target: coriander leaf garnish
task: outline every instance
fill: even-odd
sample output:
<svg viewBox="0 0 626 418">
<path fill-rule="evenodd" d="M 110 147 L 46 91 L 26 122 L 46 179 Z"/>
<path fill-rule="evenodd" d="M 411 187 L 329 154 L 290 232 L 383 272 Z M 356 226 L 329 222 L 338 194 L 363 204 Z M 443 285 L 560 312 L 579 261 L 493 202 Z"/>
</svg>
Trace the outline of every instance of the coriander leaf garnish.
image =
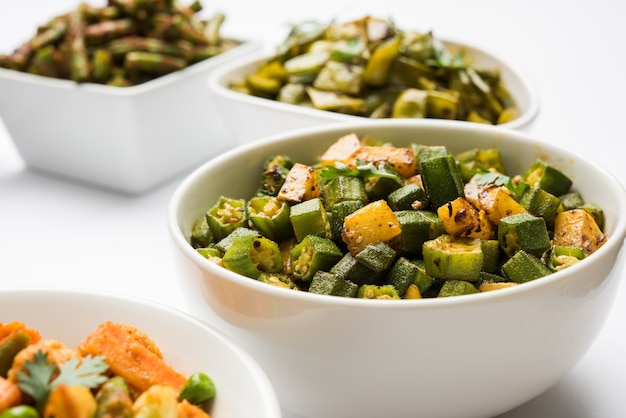
<svg viewBox="0 0 626 418">
<path fill-rule="evenodd" d="M 104 361 L 104 356 L 95 356 L 88 355 L 80 360 L 76 358 L 72 358 L 65 362 L 59 365 L 60 374 L 52 383 L 53 387 L 60 384 L 83 386 L 90 388 L 97 387 L 106 381 L 107 377 L 101 374 L 107 371 L 108 366 Z"/>
<path fill-rule="evenodd" d="M 54 363 L 47 363 L 48 353 L 39 350 L 34 355 L 33 359 L 25 362 L 24 367 L 28 373 L 23 371 L 18 374 L 18 382 L 21 390 L 33 397 L 38 408 L 42 408 L 46 403 L 51 392 L 57 385 L 62 384 L 77 386 L 84 386 L 90 388 L 94 388 L 105 382 L 108 378 L 103 374 L 108 369 L 108 365 L 104 361 L 104 356 L 93 356 L 89 355 L 82 359 L 72 358 L 63 363 L 58 365 L 59 373 L 56 378 L 51 379 L 53 374 L 57 367 Z"/>
<path fill-rule="evenodd" d="M 476 185 L 483 186 L 491 184 L 498 186 L 504 186 L 511 191 L 517 195 L 521 196 L 529 186 L 527 183 L 519 182 L 521 183 L 515 184 L 513 183 L 510 177 L 503 174 L 492 172 L 486 172 L 475 175 Z"/>
<path fill-rule="evenodd" d="M 20 372 L 17 377 L 20 389 L 33 397 L 39 410 L 47 400 L 51 390 L 49 382 L 52 375 L 56 368 L 55 364 L 47 363 L 48 352 L 37 351 L 34 355 L 33 360 L 25 362 L 24 367 L 28 373 Z"/>
<path fill-rule="evenodd" d="M 326 165 L 320 173 L 321 177 L 326 180 L 332 180 L 340 176 L 351 177 L 359 177 L 368 178 L 375 177 L 396 178 L 400 177 L 395 173 L 390 172 L 384 169 L 384 165 L 380 164 L 378 167 L 373 163 L 366 163 L 361 160 L 356 160 L 356 169 L 352 169 L 342 162 L 335 162 L 334 166 L 330 165 Z"/>
</svg>

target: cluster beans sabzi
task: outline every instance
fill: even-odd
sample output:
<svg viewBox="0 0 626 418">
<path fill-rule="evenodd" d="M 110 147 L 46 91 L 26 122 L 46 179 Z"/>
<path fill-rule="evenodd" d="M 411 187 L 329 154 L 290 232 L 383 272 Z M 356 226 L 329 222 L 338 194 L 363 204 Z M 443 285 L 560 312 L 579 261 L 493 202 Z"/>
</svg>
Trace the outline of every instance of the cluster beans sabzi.
<svg viewBox="0 0 626 418">
<path fill-rule="evenodd" d="M 174 0 L 109 0 L 105 6 L 92 6 L 83 2 L 74 10 L 55 17 L 37 28 L 35 35 L 21 45 L 11 54 L 0 55 L 0 67 L 50 77 L 122 87 L 136 85 L 184 68 L 190 65 L 219 54 L 237 45 L 237 41 L 220 37 L 220 29 L 225 17 L 222 13 L 216 13 L 208 19 L 202 19 L 197 13 L 203 9 L 199 0 L 183 6 Z"/>
<path fill-rule="evenodd" d="M 433 33 L 401 30 L 389 20 L 368 16 L 347 22 L 332 22 L 326 25 L 313 21 L 305 22 L 295 26 L 271 58 L 261 61 L 253 71 L 242 78 L 231 82 L 230 88 L 237 91 L 286 103 L 328 111 L 371 118 L 430 118 L 462 120 L 490 124 L 506 123 L 518 117 L 519 111 L 501 76 L 499 68 L 480 68 L 472 63 L 472 57 L 465 48 L 454 48 L 435 37 Z"/>
<path fill-rule="evenodd" d="M 323 154 L 314 166 L 294 161 L 287 155 L 272 155 L 259 170 L 260 185 L 254 196 L 246 197 L 222 195 L 207 212 L 194 223 L 190 244 L 203 256 L 229 270 L 272 285 L 319 294 L 376 299 L 410 299 L 464 295 L 514 286 L 543 277 L 582 260 L 606 243 L 603 208 L 585 201 L 566 174 L 546 161 L 539 158 L 524 171 L 513 176 L 508 174 L 498 148 L 470 149 L 453 155 L 446 146 L 413 144 L 408 147 L 396 147 L 379 139 L 350 133 L 338 139 Z"/>
</svg>

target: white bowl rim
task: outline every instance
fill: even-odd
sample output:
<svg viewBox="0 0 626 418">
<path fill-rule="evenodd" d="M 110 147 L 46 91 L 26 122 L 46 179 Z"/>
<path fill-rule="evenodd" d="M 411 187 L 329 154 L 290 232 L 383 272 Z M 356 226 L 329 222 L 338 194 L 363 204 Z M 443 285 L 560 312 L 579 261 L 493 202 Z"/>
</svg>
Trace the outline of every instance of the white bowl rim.
<svg viewBox="0 0 626 418">
<path fill-rule="evenodd" d="M 569 274 L 587 267 L 588 263 L 579 263 L 539 279 L 501 290 L 446 298 L 427 298 L 415 300 L 371 300 L 314 294 L 302 291 L 291 291 L 266 284 L 235 273 L 208 260 L 194 250 L 178 227 L 178 207 L 187 189 L 202 178 L 205 171 L 213 165 L 271 143 L 278 143 L 313 134 L 316 135 L 331 132 L 349 132 L 353 129 L 367 129 L 374 126 L 401 127 L 417 127 L 422 126 L 461 131 L 468 130 L 489 133 L 505 133 L 508 139 L 528 141 L 539 144 L 546 150 L 557 150 L 577 159 L 587 161 L 611 183 L 606 185 L 618 193 L 614 194 L 617 208 L 623 208 L 622 212 L 626 212 L 626 188 L 614 175 L 606 170 L 603 166 L 576 152 L 556 145 L 529 133 L 487 125 L 441 120 L 382 119 L 368 122 L 352 123 L 331 123 L 313 128 L 302 128 L 266 137 L 258 141 L 240 145 L 208 161 L 191 172 L 178 186 L 171 197 L 168 207 L 167 222 L 170 237 L 178 249 L 195 264 L 200 264 L 204 270 L 221 276 L 231 282 L 250 288 L 262 295 L 270 295 L 275 298 L 288 298 L 339 307 L 356 307 L 372 309 L 394 309 L 402 310 L 445 308 L 451 306 L 482 304 L 490 301 L 505 300 L 541 290 L 568 279 Z M 626 234 L 626 215 L 617 219 L 612 233 L 607 242 L 593 254 L 598 257 L 610 251 L 621 252 Z"/>
<path fill-rule="evenodd" d="M 236 58 L 214 70 L 207 78 L 207 86 L 212 93 L 232 101 L 245 103 L 250 105 L 263 106 L 283 112 L 291 112 L 299 115 L 319 118 L 323 117 L 329 120 L 351 122 L 361 120 L 372 120 L 364 117 L 345 114 L 294 105 L 260 97 L 245 94 L 231 90 L 224 85 L 224 80 L 233 72 L 252 64 L 259 63 L 273 56 L 273 52 L 262 49 L 250 54 Z M 519 79 L 520 83 L 528 96 L 528 109 L 517 118 L 509 122 L 497 126 L 510 129 L 521 129 L 531 123 L 538 115 L 540 108 L 540 95 L 535 83 L 519 65 L 515 64 L 509 59 L 505 59 L 485 48 L 476 44 L 447 37 L 438 37 L 443 43 L 480 51 L 483 54 L 500 63 L 499 68 L 507 67 L 513 76 Z"/>
</svg>

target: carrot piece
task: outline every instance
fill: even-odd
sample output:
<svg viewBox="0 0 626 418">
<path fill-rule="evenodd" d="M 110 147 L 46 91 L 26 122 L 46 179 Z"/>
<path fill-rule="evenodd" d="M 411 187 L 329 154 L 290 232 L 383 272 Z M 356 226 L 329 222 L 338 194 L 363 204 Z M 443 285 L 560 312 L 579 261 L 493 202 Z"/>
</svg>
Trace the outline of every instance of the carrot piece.
<svg viewBox="0 0 626 418">
<path fill-rule="evenodd" d="M 170 366 L 163 360 L 159 352 L 154 351 L 155 344 L 146 342 L 147 335 L 126 324 L 118 324 L 108 321 L 99 325 L 97 329 L 78 345 L 77 350 L 81 355 L 104 356 L 111 372 L 124 378 L 129 385 L 143 392 L 154 385 L 169 385 L 179 391 L 186 381 L 185 377 Z"/>
<path fill-rule="evenodd" d="M 30 344 L 37 343 L 41 338 L 40 333 L 36 330 L 29 328 L 24 324 L 20 322 L 14 322 L 4 323 L 0 322 L 0 343 L 7 337 L 17 331 L 23 331 L 30 335 Z"/>
<path fill-rule="evenodd" d="M 17 405 L 21 404 L 21 393 L 19 388 L 16 383 L 12 382 L 7 379 L 0 377 L 0 412 Z"/>
</svg>

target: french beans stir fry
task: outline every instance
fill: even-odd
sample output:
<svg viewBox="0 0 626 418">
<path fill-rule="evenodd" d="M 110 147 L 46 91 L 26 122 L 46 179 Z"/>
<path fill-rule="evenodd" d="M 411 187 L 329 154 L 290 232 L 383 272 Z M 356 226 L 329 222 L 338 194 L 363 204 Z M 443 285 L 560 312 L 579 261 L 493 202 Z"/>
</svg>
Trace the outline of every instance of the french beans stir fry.
<svg viewBox="0 0 626 418">
<path fill-rule="evenodd" d="M 401 30 L 388 20 L 367 16 L 347 23 L 332 22 L 327 25 L 312 21 L 294 26 L 273 57 L 259 64 L 255 71 L 232 83 L 230 88 L 248 94 L 287 103 L 329 111 L 372 118 L 431 118 L 465 120 L 490 124 L 501 124 L 515 119 L 519 113 L 514 99 L 503 82 L 499 68 L 479 68 L 472 64 L 472 58 L 463 47 L 454 51 L 431 33 Z"/>
<path fill-rule="evenodd" d="M 220 29 L 225 17 L 223 13 L 215 13 L 210 19 L 201 19 L 197 13 L 203 9 L 199 0 L 184 6 L 173 0 L 109 0 L 105 6 L 92 6 L 83 2 L 74 10 L 56 17 L 37 28 L 36 34 L 8 55 L 0 55 L 0 67 L 51 77 L 116 86 L 129 86 L 139 84 L 178 70 L 221 53 L 237 45 L 237 41 L 220 37 Z"/>
</svg>

